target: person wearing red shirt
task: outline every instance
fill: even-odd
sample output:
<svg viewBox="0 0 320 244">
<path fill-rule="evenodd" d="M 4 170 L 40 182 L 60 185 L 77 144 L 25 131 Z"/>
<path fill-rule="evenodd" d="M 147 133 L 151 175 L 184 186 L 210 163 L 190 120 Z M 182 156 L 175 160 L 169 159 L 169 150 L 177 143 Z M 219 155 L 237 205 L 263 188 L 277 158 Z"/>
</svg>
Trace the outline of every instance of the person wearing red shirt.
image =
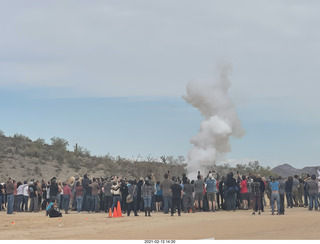
<svg viewBox="0 0 320 244">
<path fill-rule="evenodd" d="M 247 184 L 247 180 L 245 175 L 242 176 L 242 181 L 240 183 L 240 193 L 243 205 L 243 208 L 244 210 L 248 210 L 248 193 Z"/>
</svg>

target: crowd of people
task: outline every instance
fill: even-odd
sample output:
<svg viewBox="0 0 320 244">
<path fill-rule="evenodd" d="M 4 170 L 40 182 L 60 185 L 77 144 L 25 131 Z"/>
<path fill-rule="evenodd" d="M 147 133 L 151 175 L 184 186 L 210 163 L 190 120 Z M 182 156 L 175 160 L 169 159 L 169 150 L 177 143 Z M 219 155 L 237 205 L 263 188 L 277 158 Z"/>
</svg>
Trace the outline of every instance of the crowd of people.
<svg viewBox="0 0 320 244">
<path fill-rule="evenodd" d="M 140 212 L 151 218 L 151 212 L 162 212 L 172 216 L 176 213 L 181 217 L 181 212 L 188 213 L 203 212 L 215 212 L 220 210 L 233 211 L 240 209 L 247 210 L 252 209 L 252 214 L 264 212 L 267 205 L 271 206 L 271 215 L 283 215 L 285 211 L 285 198 L 288 208 L 299 207 L 305 207 L 311 210 L 318 210 L 319 202 L 320 182 L 315 175 L 307 175 L 304 179 L 297 175 L 284 179 L 280 177 L 262 177 L 258 174 L 240 175 L 239 171 L 235 176 L 232 171 L 221 178 L 217 172 L 213 171 L 203 176 L 198 172 L 197 179 L 190 179 L 184 174 L 180 177 L 170 175 L 169 171 L 158 181 L 153 174 L 139 179 L 123 179 L 114 175 L 106 178 L 91 178 L 86 174 L 82 177 L 71 177 L 65 181 L 59 181 L 54 177 L 48 181 L 44 179 L 40 181 L 33 180 L 21 182 L 10 177 L 7 182 L 0 184 L 0 211 L 6 210 L 8 215 L 17 212 L 36 212 L 51 209 L 59 213 L 59 209 L 64 210 L 64 214 L 68 214 L 72 211 L 93 213 L 114 211 L 120 201 L 121 211 L 129 217 L 132 212 L 136 217 Z"/>
</svg>

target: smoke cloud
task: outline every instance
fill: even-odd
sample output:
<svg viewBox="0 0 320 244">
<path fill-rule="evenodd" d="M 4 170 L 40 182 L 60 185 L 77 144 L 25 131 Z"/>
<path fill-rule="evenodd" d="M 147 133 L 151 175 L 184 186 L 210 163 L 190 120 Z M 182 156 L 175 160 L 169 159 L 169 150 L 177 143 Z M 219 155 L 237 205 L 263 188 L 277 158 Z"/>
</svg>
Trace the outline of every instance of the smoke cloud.
<svg viewBox="0 0 320 244">
<path fill-rule="evenodd" d="M 227 77 L 231 72 L 231 67 L 227 65 L 219 67 L 218 71 L 219 75 L 215 80 L 208 82 L 193 81 L 188 83 L 186 88 L 187 94 L 183 96 L 184 100 L 199 110 L 205 119 L 200 125 L 199 133 L 192 137 L 190 141 L 193 145 L 192 149 L 189 151 L 188 156 L 187 170 L 189 176 L 195 174 L 199 171 L 203 171 L 207 165 L 213 165 L 217 160 L 221 160 L 225 154 L 231 151 L 231 146 L 229 141 L 230 135 L 238 138 L 242 137 L 245 133 L 237 114 L 233 103 L 228 96 L 228 91 L 231 84 Z"/>
</svg>

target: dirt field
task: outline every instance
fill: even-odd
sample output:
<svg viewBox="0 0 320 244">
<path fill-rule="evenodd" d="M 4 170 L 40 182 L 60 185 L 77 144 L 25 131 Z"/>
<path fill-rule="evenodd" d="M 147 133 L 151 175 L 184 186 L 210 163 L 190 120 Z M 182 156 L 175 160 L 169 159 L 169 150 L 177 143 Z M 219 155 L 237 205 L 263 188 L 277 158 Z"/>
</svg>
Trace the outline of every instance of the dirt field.
<svg viewBox="0 0 320 244">
<path fill-rule="evenodd" d="M 257 215 L 251 215 L 251 210 L 238 210 L 234 212 L 219 211 L 215 213 L 210 212 L 192 213 L 186 214 L 182 213 L 182 217 L 166 215 L 162 213 L 153 213 L 151 217 L 145 217 L 143 212 L 137 217 L 132 216 L 128 217 L 126 216 L 118 218 L 108 218 L 107 214 L 100 213 L 90 214 L 86 213 L 78 214 L 74 212 L 61 218 L 52 218 L 46 217 L 44 211 L 37 213 L 17 213 L 13 215 L 7 215 L 4 211 L 0 212 L 0 231 L 2 240 L 17 240 L 21 239 L 30 240 L 52 239 L 73 240 L 150 240 L 192 240 L 213 238 L 216 240 L 269 240 L 274 239 L 279 240 L 320 239 L 320 212 L 310 211 L 305 208 L 286 209 L 285 216 L 272 216 L 269 207 L 261 216 Z"/>
</svg>

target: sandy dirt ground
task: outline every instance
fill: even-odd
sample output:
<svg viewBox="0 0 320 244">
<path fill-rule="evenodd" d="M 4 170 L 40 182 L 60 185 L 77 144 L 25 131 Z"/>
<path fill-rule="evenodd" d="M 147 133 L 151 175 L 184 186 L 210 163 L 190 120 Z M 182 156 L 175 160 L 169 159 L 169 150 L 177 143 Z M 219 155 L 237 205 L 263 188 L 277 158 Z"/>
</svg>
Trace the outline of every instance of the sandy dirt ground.
<svg viewBox="0 0 320 244">
<path fill-rule="evenodd" d="M 145 217 L 143 213 L 139 213 L 139 217 L 129 216 L 131 217 L 108 218 L 108 215 L 104 213 L 97 213 L 91 214 L 85 213 L 79 214 L 73 212 L 60 218 L 52 218 L 46 217 L 44 211 L 37 213 L 18 213 L 11 215 L 7 215 L 4 211 L 0 212 L 0 231 L 2 240 L 45 240 L 49 239 L 74 240 L 188 240 L 208 239 L 213 238 L 217 240 L 306 240 L 310 239 L 315 240 L 320 240 L 320 212 L 310 211 L 305 208 L 286 209 L 285 216 L 272 216 L 269 207 L 265 212 L 260 215 L 251 215 L 251 210 L 240 210 L 228 212 L 224 211 L 212 212 L 183 213 L 179 218 L 176 213 L 174 217 L 160 213 L 153 213 L 151 217 Z"/>
</svg>

